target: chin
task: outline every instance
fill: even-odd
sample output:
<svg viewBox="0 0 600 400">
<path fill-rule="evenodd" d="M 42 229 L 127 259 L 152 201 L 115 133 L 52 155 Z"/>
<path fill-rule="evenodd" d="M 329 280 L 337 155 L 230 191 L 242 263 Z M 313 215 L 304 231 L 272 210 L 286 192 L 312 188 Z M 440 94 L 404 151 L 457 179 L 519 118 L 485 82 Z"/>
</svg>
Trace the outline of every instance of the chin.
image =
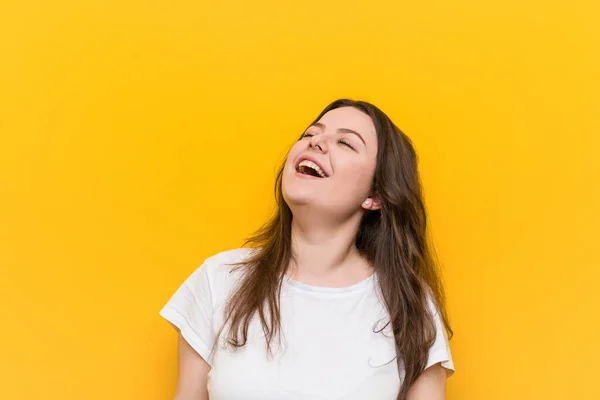
<svg viewBox="0 0 600 400">
<path fill-rule="evenodd" d="M 305 190 L 300 190 L 300 188 L 289 188 L 286 190 L 285 184 L 283 190 L 283 197 L 285 201 L 292 210 L 294 206 L 301 206 L 313 204 L 317 204 L 317 199 L 315 195 L 309 191 Z"/>
<path fill-rule="evenodd" d="M 288 173 L 283 176 L 282 187 L 282 193 L 285 201 L 292 210 L 296 207 L 303 206 L 313 206 L 321 208 L 324 207 L 327 202 L 327 196 L 323 186 L 315 185 L 316 181 L 302 179 L 295 176 L 295 171 L 291 173 Z"/>
</svg>

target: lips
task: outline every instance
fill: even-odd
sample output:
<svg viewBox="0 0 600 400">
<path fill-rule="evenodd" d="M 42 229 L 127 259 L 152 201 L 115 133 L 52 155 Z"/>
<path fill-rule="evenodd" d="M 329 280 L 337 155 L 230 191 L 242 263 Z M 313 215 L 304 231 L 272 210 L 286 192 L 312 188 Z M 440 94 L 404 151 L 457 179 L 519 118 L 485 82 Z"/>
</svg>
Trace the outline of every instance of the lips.
<svg viewBox="0 0 600 400">
<path fill-rule="evenodd" d="M 329 174 L 320 162 L 313 157 L 306 155 L 298 157 L 295 164 L 295 168 L 297 172 L 305 173 L 305 174 L 317 177 L 324 178 L 329 177 Z M 311 170 L 315 172 L 311 174 Z"/>
</svg>

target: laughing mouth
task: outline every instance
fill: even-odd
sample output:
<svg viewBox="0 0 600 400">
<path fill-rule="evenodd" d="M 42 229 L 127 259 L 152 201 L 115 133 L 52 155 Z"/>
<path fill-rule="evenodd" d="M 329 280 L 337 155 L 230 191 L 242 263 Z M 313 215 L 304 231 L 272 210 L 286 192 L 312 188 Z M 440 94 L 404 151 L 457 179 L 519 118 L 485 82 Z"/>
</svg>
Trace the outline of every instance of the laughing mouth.
<svg viewBox="0 0 600 400">
<path fill-rule="evenodd" d="M 302 160 L 298 165 L 296 169 L 299 173 L 320 178 L 326 178 L 327 176 L 317 164 L 309 160 Z"/>
</svg>

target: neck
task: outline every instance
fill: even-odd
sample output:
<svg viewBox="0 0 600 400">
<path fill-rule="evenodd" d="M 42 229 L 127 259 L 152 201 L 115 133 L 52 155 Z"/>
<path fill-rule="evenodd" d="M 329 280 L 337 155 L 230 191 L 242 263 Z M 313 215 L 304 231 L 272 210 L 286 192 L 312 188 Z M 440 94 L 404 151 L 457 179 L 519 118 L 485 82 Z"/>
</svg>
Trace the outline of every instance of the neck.
<svg viewBox="0 0 600 400">
<path fill-rule="evenodd" d="M 362 214 L 358 213 L 342 222 L 333 223 L 322 218 L 310 218 L 296 212 L 293 217 L 291 235 L 294 258 L 290 266 L 289 274 L 292 278 L 308 284 L 313 284 L 319 286 L 349 286 L 369 276 L 372 272 L 370 266 L 360 255 L 355 245 L 355 240 Z"/>
</svg>

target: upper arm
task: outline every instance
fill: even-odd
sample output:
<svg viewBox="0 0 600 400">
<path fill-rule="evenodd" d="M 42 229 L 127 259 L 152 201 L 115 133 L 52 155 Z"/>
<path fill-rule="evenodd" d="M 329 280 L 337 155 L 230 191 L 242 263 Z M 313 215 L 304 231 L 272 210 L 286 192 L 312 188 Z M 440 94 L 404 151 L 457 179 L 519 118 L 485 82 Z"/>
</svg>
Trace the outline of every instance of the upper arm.
<svg viewBox="0 0 600 400">
<path fill-rule="evenodd" d="M 175 400 L 209 400 L 207 385 L 207 377 L 210 370 L 210 366 L 190 345 L 179 332 L 178 339 L 178 373 Z"/>
<path fill-rule="evenodd" d="M 447 370 L 438 363 L 426 369 L 417 379 L 410 388 L 407 395 L 407 400 L 446 400 L 446 386 Z"/>
<path fill-rule="evenodd" d="M 208 271 L 208 266 L 205 262 L 201 267 L 197 268 L 177 290 L 161 311 L 160 314 L 176 328 L 178 335 L 178 344 L 177 359 L 178 369 L 175 400 L 208 400 L 207 379 L 212 361 L 212 353 L 215 337 L 213 319 L 214 310 L 213 299 L 213 289 Z"/>
<path fill-rule="evenodd" d="M 454 372 L 454 367 L 448 339 L 443 322 L 437 308 L 430 297 L 428 303 L 434 319 L 436 331 L 435 339 L 433 344 L 429 350 L 428 358 L 425 369 L 409 389 L 407 396 L 407 400 L 446 400 L 446 383 L 447 377 L 451 376 Z"/>
<path fill-rule="evenodd" d="M 191 346 L 210 366 L 215 337 L 215 326 L 213 322 L 214 309 L 213 302 L 213 289 L 208 270 L 209 266 L 205 262 L 201 267 L 197 268 L 176 291 L 159 313 L 176 328 L 186 343 L 184 347 Z"/>
<path fill-rule="evenodd" d="M 438 364 L 440 368 L 444 369 L 448 377 L 454 374 L 454 365 L 445 326 L 438 310 L 431 298 L 427 299 L 434 320 L 435 328 L 435 338 L 434 342 L 430 348 L 426 365 L 425 366 L 425 371 L 430 367 Z"/>
</svg>

